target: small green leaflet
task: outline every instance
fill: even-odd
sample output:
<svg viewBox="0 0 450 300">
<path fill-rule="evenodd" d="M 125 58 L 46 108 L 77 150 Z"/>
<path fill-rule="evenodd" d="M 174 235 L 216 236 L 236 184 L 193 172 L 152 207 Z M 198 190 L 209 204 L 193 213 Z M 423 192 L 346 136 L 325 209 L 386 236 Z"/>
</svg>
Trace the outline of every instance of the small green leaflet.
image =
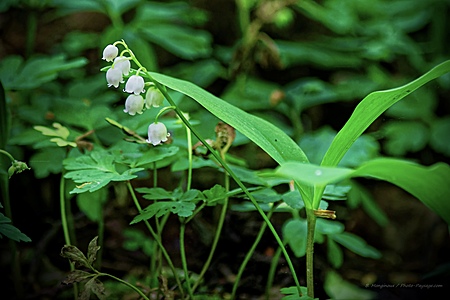
<svg viewBox="0 0 450 300">
<path fill-rule="evenodd" d="M 51 125 L 56 129 L 47 128 L 49 127 L 39 126 L 34 126 L 33 128 L 38 131 L 40 131 L 43 135 L 48 136 L 54 136 L 54 138 L 50 139 L 50 141 L 56 143 L 58 146 L 63 147 L 68 146 L 75 147 L 77 146 L 75 142 L 73 142 L 67 141 L 68 136 L 69 138 L 70 133 L 68 129 L 60 124 L 55 122 Z"/>
<path fill-rule="evenodd" d="M 114 162 L 114 156 L 108 152 L 103 150 L 96 150 L 87 155 L 85 155 L 74 158 L 68 158 L 63 161 L 66 170 L 70 170 L 63 177 L 71 179 L 76 183 L 81 184 L 69 193 L 82 193 L 87 191 L 92 192 L 100 189 L 112 181 L 124 181 L 133 179 L 138 176 L 134 174 L 145 169 L 141 168 L 133 168 L 127 170 L 121 174 L 117 171 Z"/>
<path fill-rule="evenodd" d="M 31 240 L 29 237 L 24 234 L 17 228 L 11 224 L 11 220 L 5 216 L 1 213 L 0 214 L 0 239 L 4 236 L 17 242 L 23 241 L 26 242 L 30 242 Z"/>
<path fill-rule="evenodd" d="M 195 207 L 195 203 L 191 202 L 177 201 L 163 201 L 157 202 L 152 204 L 148 206 L 137 216 L 133 220 L 130 224 L 135 224 L 141 221 L 150 219 L 155 216 L 160 217 L 170 212 L 178 215 L 181 217 L 187 217 L 191 216 Z"/>
</svg>

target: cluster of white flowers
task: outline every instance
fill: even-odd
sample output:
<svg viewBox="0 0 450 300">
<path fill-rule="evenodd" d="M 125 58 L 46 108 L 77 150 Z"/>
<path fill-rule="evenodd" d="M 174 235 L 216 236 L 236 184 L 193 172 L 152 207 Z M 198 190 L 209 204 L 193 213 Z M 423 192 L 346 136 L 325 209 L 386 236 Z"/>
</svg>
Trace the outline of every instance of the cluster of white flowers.
<svg viewBox="0 0 450 300">
<path fill-rule="evenodd" d="M 126 98 L 124 112 L 133 116 L 137 114 L 143 114 L 144 108 L 158 107 L 163 103 L 164 97 L 160 90 L 155 87 L 152 82 L 146 85 L 150 85 L 145 95 L 145 100 L 141 94 L 145 92 L 145 86 L 146 84 L 143 77 L 139 75 L 139 69 L 135 75 L 130 75 L 125 84 L 124 92 L 131 94 Z M 125 56 L 118 56 L 119 50 L 116 45 L 110 44 L 104 48 L 102 59 L 108 62 L 113 62 L 112 67 L 106 71 L 106 79 L 109 87 L 113 86 L 117 89 L 121 83 L 124 83 L 124 76 L 129 76 L 131 67 L 130 60 L 132 59 Z M 149 125 L 147 142 L 152 144 L 155 146 L 167 140 L 168 135 L 166 126 L 160 122 L 156 122 Z"/>
</svg>

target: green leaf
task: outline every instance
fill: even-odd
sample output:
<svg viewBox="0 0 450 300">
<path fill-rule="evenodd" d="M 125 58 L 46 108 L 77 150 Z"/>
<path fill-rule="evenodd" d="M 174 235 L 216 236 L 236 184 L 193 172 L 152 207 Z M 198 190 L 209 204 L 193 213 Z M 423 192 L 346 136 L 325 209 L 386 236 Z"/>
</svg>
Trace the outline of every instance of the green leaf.
<svg viewBox="0 0 450 300">
<path fill-rule="evenodd" d="M 327 256 L 328 260 L 334 268 L 339 268 L 342 266 L 343 262 L 343 253 L 341 249 L 333 239 L 329 238 L 327 240 Z"/>
<path fill-rule="evenodd" d="M 395 121 L 391 121 L 383 126 L 382 130 L 385 135 L 386 141 L 384 145 L 386 152 L 394 156 L 402 156 L 409 152 L 416 152 L 422 150 L 427 144 L 429 137 L 429 130 L 425 125 L 419 122 L 411 121 L 405 121 L 401 122 Z"/>
<path fill-rule="evenodd" d="M 450 186 L 447 179 L 450 178 L 450 166 L 444 163 L 438 163 L 432 166 L 428 167 L 402 160 L 390 158 L 380 158 L 371 160 L 363 164 L 355 170 L 337 167 L 333 168 L 295 162 L 288 162 L 283 164 L 276 169 L 272 175 L 295 180 L 306 185 L 314 185 L 322 187 L 328 184 L 348 178 L 355 177 L 369 177 L 387 181 L 398 186 L 411 194 L 443 218 L 446 222 L 450 224 L 450 202 L 446 200 L 450 198 Z"/>
<path fill-rule="evenodd" d="M 305 255 L 306 251 L 307 223 L 305 219 L 291 219 L 284 224 L 282 231 L 284 241 L 288 244 L 291 249 L 296 257 L 301 257 Z"/>
<path fill-rule="evenodd" d="M 344 225 L 338 221 L 334 221 L 321 218 L 318 218 L 316 222 L 316 230 L 321 233 L 324 234 L 335 234 L 342 233 L 344 230 Z"/>
<path fill-rule="evenodd" d="M 140 193 L 144 193 L 146 195 L 142 196 L 146 199 L 151 200 L 156 200 L 173 199 L 174 201 L 174 197 L 172 197 L 172 193 L 162 188 L 158 187 L 154 188 L 139 188 L 135 189 Z"/>
<path fill-rule="evenodd" d="M 434 121 L 431 126 L 430 144 L 433 148 L 435 150 L 448 156 L 450 156 L 450 142 L 449 144 L 450 136 L 450 117 L 446 117 Z"/>
<path fill-rule="evenodd" d="M 302 200 L 302 198 L 299 191 L 297 190 L 293 190 L 295 191 L 289 191 L 282 195 L 282 200 L 289 206 L 294 209 L 298 209 L 298 210 L 304 207 L 304 203 Z"/>
<path fill-rule="evenodd" d="M 355 235 L 348 232 L 341 232 L 343 233 L 329 235 L 330 238 L 347 248 L 353 252 L 361 256 L 370 258 L 377 259 L 381 258 L 381 253 L 376 249 L 369 245 L 360 237 Z"/>
<path fill-rule="evenodd" d="M 47 148 L 44 148 L 35 153 L 30 159 L 29 164 L 35 174 L 36 178 L 44 178 L 52 174 L 57 174 L 61 173 L 62 169 L 62 165 L 63 161 L 66 156 L 66 153 L 64 149 L 57 147 L 51 147 Z"/>
<path fill-rule="evenodd" d="M 175 155 L 179 151 L 179 147 L 175 146 L 168 146 L 162 145 L 164 146 L 148 148 L 140 152 L 128 153 L 122 153 L 120 160 L 116 161 L 127 164 L 132 168 L 141 167 L 146 165 L 163 159 Z"/>
<path fill-rule="evenodd" d="M 77 195 L 77 203 L 78 207 L 88 218 L 90 220 L 95 222 L 100 221 L 103 215 L 102 213 L 103 205 L 107 199 L 107 195 L 105 189 L 101 189 L 90 193 L 82 193 Z"/>
<path fill-rule="evenodd" d="M 226 189 L 222 186 L 218 184 L 215 185 L 215 186 L 208 190 L 203 191 L 203 194 L 206 198 L 206 202 L 210 203 L 222 200 L 228 196 L 227 193 Z"/>
<path fill-rule="evenodd" d="M 291 160 L 294 161 L 308 162 L 307 157 L 294 141 L 281 130 L 267 121 L 247 113 L 240 109 L 226 102 L 195 85 L 187 81 L 177 79 L 160 74 L 151 72 L 150 74 L 155 80 L 169 88 L 184 94 L 192 98 L 221 120 L 233 127 L 238 131 L 248 137 L 270 155 L 273 159 L 279 163 Z"/>
<path fill-rule="evenodd" d="M 134 218 L 130 224 L 135 224 L 141 221 L 150 219 L 155 216 L 160 217 L 170 212 L 174 213 L 181 217 L 187 217 L 191 216 L 195 207 L 195 203 L 191 202 L 179 201 L 162 201 L 151 204 L 141 211 L 139 215 Z"/>
<path fill-rule="evenodd" d="M 406 161 L 394 159 L 383 158 L 370 161 L 359 167 L 352 176 L 365 176 L 384 180 L 396 185 L 408 192 L 421 201 L 427 206 L 439 215 L 450 225 L 450 201 L 447 200 L 450 198 L 450 186 L 447 181 L 450 177 L 450 166 L 441 162 L 429 167 L 426 167 Z"/>
<path fill-rule="evenodd" d="M 66 61 L 65 57 L 61 55 L 50 57 L 31 57 L 28 61 L 24 62 L 22 58 L 18 56 L 8 56 L 0 62 L 0 79 L 3 83 L 6 90 L 19 90 L 36 88 L 48 82 L 57 78 L 58 72 L 83 66 L 87 63 L 87 59 L 83 58 L 78 58 L 71 61 Z"/>
<path fill-rule="evenodd" d="M 141 30 L 144 37 L 148 40 L 162 47 L 181 58 L 192 60 L 210 56 L 212 49 L 211 44 L 212 38 L 208 31 L 198 30 L 184 26 L 166 23 L 166 24 L 158 23 L 160 24 L 153 24 L 149 27 L 142 28 Z"/>
<path fill-rule="evenodd" d="M 346 168 L 342 168 L 324 167 L 311 164 L 306 164 L 295 162 L 287 162 L 282 164 L 276 169 L 275 174 L 281 177 L 286 178 L 292 179 L 303 184 L 312 186 L 315 185 L 324 186 L 324 187 L 328 184 L 340 181 L 350 176 L 354 171 L 351 169 Z"/>
<path fill-rule="evenodd" d="M 307 295 L 307 288 L 302 286 L 300 288 L 302 295 L 301 297 L 299 294 L 298 289 L 296 286 L 282 288 L 281 287 L 280 292 L 287 296 L 283 296 L 282 300 L 315 300 L 319 298 L 312 298 L 308 296 Z"/>
<path fill-rule="evenodd" d="M 105 186 L 112 181 L 124 181 L 133 179 L 137 177 L 134 173 L 144 170 L 141 168 L 136 168 L 127 170 L 121 174 L 116 169 L 114 163 L 114 156 L 108 152 L 103 150 L 95 150 L 89 154 L 73 158 L 68 158 L 63 161 L 66 170 L 70 170 L 63 176 L 66 178 L 72 179 L 75 183 L 82 183 L 69 193 L 82 193 L 87 191 L 94 192 Z"/>
<path fill-rule="evenodd" d="M 376 299 L 376 294 L 369 290 L 360 288 L 353 284 L 344 280 L 339 274 L 333 271 L 329 271 L 326 275 L 324 284 L 324 288 L 327 294 L 333 299 L 365 299 L 367 300 L 372 299 Z"/>
<path fill-rule="evenodd" d="M 26 242 L 31 242 L 31 239 L 20 231 L 20 230 L 11 224 L 11 220 L 5 216 L 1 213 L 0 214 L 0 239 L 4 236 L 17 242 L 23 241 Z"/>
<path fill-rule="evenodd" d="M 388 90 L 374 92 L 365 97 L 358 105 L 349 119 L 341 130 L 339 131 L 325 155 L 321 164 L 325 166 L 336 166 L 356 139 L 385 111 L 395 103 L 402 99 L 423 85 L 436 78 L 450 71 L 450 60 L 435 67 L 417 79 L 407 84 L 400 87 Z"/>
</svg>

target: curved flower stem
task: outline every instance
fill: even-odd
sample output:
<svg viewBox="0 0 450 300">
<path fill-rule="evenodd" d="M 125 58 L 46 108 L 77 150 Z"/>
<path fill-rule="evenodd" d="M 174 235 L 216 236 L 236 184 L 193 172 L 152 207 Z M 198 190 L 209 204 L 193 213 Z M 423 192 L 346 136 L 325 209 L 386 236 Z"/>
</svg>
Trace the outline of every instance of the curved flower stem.
<svg viewBox="0 0 450 300">
<path fill-rule="evenodd" d="M 175 268 L 171 259 L 162 242 L 160 238 L 153 229 L 150 224 L 147 220 L 144 220 L 144 222 L 149 231 L 154 239 L 157 243 L 163 255 L 172 271 L 174 277 L 180 289 L 181 297 L 184 298 L 184 291 L 182 285 Z M 142 209 L 138 201 L 130 181 L 127 181 L 127 185 L 128 189 L 129 190 L 135 205 L 139 212 L 139 214 L 142 210 Z"/>
<path fill-rule="evenodd" d="M 143 299 L 148 300 L 150 299 L 142 292 L 142 291 L 132 284 L 117 277 L 113 275 L 106 273 L 101 273 L 97 272 L 98 274 L 98 276 L 104 276 L 109 277 L 129 287 L 138 293 Z"/>
<path fill-rule="evenodd" d="M 235 299 L 236 292 L 239 285 L 240 280 L 245 269 L 247 264 L 251 258 L 264 233 L 268 224 L 265 221 L 261 226 L 261 227 L 255 240 L 251 247 L 247 253 L 242 263 L 236 276 L 234 284 L 232 290 L 231 299 Z M 271 217 L 275 209 L 275 205 L 274 207 L 273 205 L 267 216 L 268 220 Z"/>
<path fill-rule="evenodd" d="M 188 126 L 185 125 L 187 138 L 188 154 L 188 161 L 189 165 L 188 169 L 186 190 L 190 190 L 191 189 L 192 179 L 193 159 L 192 150 L 192 135 L 191 131 Z"/>
</svg>

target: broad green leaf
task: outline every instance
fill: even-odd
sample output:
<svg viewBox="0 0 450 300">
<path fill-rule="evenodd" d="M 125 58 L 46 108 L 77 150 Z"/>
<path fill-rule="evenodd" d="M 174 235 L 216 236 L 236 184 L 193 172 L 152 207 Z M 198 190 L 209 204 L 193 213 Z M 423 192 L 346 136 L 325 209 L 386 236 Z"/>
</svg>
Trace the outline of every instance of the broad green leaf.
<svg viewBox="0 0 450 300">
<path fill-rule="evenodd" d="M 302 200 L 302 198 L 300 192 L 297 190 L 292 190 L 294 191 L 290 191 L 282 195 L 282 200 L 290 207 L 298 210 L 304 207 L 304 203 Z"/>
<path fill-rule="evenodd" d="M 17 242 L 23 241 L 26 242 L 30 242 L 31 240 L 30 238 L 23 233 L 17 228 L 11 224 L 11 220 L 5 216 L 1 213 L 0 214 L 0 239 L 4 236 Z"/>
<path fill-rule="evenodd" d="M 33 154 L 30 159 L 29 164 L 35 174 L 36 178 L 44 178 L 52 174 L 59 174 L 62 170 L 62 163 L 65 157 L 66 157 L 66 153 L 64 149 L 57 147 L 48 147 L 41 150 Z"/>
<path fill-rule="evenodd" d="M 307 295 L 307 288 L 302 286 L 300 288 L 302 295 L 300 297 L 299 292 L 297 287 L 295 286 L 291 286 L 293 287 L 287 287 L 279 289 L 281 293 L 287 296 L 283 296 L 282 300 L 317 300 L 320 298 L 312 298 L 308 296 Z"/>
<path fill-rule="evenodd" d="M 141 30 L 144 37 L 148 40 L 164 48 L 170 52 L 182 58 L 193 60 L 198 58 L 202 58 L 210 56 L 212 49 L 211 45 L 212 37 L 207 31 L 199 30 L 175 24 L 163 24 L 153 24 L 149 27 L 142 28 Z"/>
<path fill-rule="evenodd" d="M 358 105 L 349 119 L 341 130 L 339 131 L 325 155 L 321 164 L 325 166 L 336 166 L 350 147 L 363 132 L 385 111 L 395 103 L 430 81 L 450 71 L 450 60 L 435 67 L 417 79 L 407 84 L 400 87 L 388 90 L 374 92 L 365 97 Z"/>
<path fill-rule="evenodd" d="M 195 203 L 191 202 L 181 201 L 161 201 L 149 205 L 143 210 L 142 210 L 140 214 L 134 218 L 130 224 L 134 224 L 144 220 L 147 220 L 155 216 L 160 217 L 170 212 L 174 213 L 181 217 L 187 217 L 191 216 L 195 207 Z"/>
<path fill-rule="evenodd" d="M 87 191 L 94 192 L 105 186 L 112 181 L 123 181 L 130 180 L 137 177 L 134 173 L 141 171 L 144 168 L 136 168 L 127 170 L 121 174 L 116 170 L 114 163 L 114 156 L 106 151 L 100 150 L 102 151 L 94 151 L 89 154 L 73 158 L 68 158 L 63 161 L 66 170 L 70 170 L 63 177 L 71 179 L 76 183 L 80 183 L 81 184 L 69 193 L 82 193 Z"/>
<path fill-rule="evenodd" d="M 450 224 L 450 202 L 446 200 L 450 198 L 450 186 L 447 179 L 450 178 L 450 166 L 443 163 L 438 163 L 432 166 L 428 167 L 402 160 L 390 158 L 380 158 L 371 160 L 363 164 L 355 170 L 337 167 L 333 168 L 295 162 L 288 162 L 283 164 L 274 171 L 273 175 L 281 177 L 295 180 L 306 185 L 314 185 L 322 187 L 328 184 L 352 177 L 369 177 L 387 181 L 398 186 L 411 194 L 443 218 L 446 222 Z"/>
<path fill-rule="evenodd" d="M 270 155 L 273 159 L 279 163 L 291 160 L 296 161 L 307 162 L 308 160 L 305 154 L 291 138 L 275 126 L 264 120 L 247 113 L 242 110 L 231 105 L 190 82 L 155 73 L 149 73 L 155 80 L 169 88 L 184 94 L 192 98 L 204 107 L 214 115 L 240 132 L 249 138 Z"/>
<path fill-rule="evenodd" d="M 305 219 L 291 219 L 285 223 L 282 229 L 283 239 L 289 246 L 292 251 L 296 257 L 301 257 L 305 255 L 306 251 L 307 223 Z"/>
<path fill-rule="evenodd" d="M 24 62 L 22 58 L 18 56 L 9 56 L 0 62 L 0 78 L 6 90 L 17 90 L 30 89 L 38 87 L 45 83 L 55 79 L 60 71 L 68 70 L 84 66 L 88 61 L 84 58 L 80 58 L 70 61 L 66 61 L 65 57 L 61 55 L 57 56 L 49 57 L 33 57 Z"/>
<path fill-rule="evenodd" d="M 408 192 L 421 201 L 445 220 L 450 225 L 450 201 L 447 200 L 450 198 L 450 187 L 449 183 L 450 173 L 450 166 L 443 163 L 438 163 L 432 166 L 428 167 L 402 160 L 383 158 L 370 161 L 359 167 L 352 175 L 353 177 L 358 176 L 363 176 L 375 178 L 387 181 L 398 186 Z"/>
<path fill-rule="evenodd" d="M 384 144 L 385 151 L 389 154 L 395 156 L 402 156 L 409 152 L 416 152 L 422 150 L 427 144 L 429 137 L 429 129 L 422 123 L 414 121 L 405 121 L 401 122 L 397 121 L 391 121 L 383 126 L 382 130 L 384 133 L 386 140 Z"/>
<path fill-rule="evenodd" d="M 107 199 L 106 190 L 102 189 L 89 193 L 82 193 L 77 196 L 77 204 L 79 209 L 92 221 L 100 221 L 102 217 L 102 213 L 103 205 Z"/>
<path fill-rule="evenodd" d="M 128 164 L 132 168 L 141 167 L 146 165 L 163 159 L 167 157 L 170 157 L 174 155 L 179 151 L 179 147 L 175 146 L 166 146 L 164 145 L 160 147 L 154 147 L 148 148 L 148 146 L 145 150 L 138 152 L 130 153 L 126 153 L 122 154 L 120 159 L 117 160 L 118 162 Z"/>
<path fill-rule="evenodd" d="M 360 237 L 356 235 L 352 234 L 348 232 L 341 232 L 343 233 L 329 235 L 330 238 L 347 248 L 353 252 L 361 256 L 371 258 L 377 259 L 382 256 L 380 252 L 376 249 L 369 245 Z"/>
<path fill-rule="evenodd" d="M 343 254 L 342 250 L 333 239 L 329 238 L 327 240 L 327 256 L 328 260 L 334 268 L 339 268 L 342 266 L 343 260 Z"/>
<path fill-rule="evenodd" d="M 294 162 L 287 162 L 280 165 L 276 170 L 274 174 L 284 178 L 288 178 L 296 181 L 305 185 L 313 186 L 316 185 L 325 187 L 328 184 L 340 181 L 350 176 L 355 171 L 347 168 L 327 167 L 319 166 L 311 164 L 302 163 Z"/>
<path fill-rule="evenodd" d="M 327 294 L 333 299 L 355 299 L 364 300 L 377 299 L 376 294 L 372 291 L 365 289 L 359 287 L 349 282 L 344 280 L 339 274 L 333 271 L 329 271 L 325 277 L 324 288 Z"/>
<path fill-rule="evenodd" d="M 316 222 L 316 230 L 321 233 L 324 234 L 333 234 L 342 233 L 344 230 L 344 225 L 341 223 L 337 221 L 333 221 L 321 218 L 318 218 Z"/>
</svg>

